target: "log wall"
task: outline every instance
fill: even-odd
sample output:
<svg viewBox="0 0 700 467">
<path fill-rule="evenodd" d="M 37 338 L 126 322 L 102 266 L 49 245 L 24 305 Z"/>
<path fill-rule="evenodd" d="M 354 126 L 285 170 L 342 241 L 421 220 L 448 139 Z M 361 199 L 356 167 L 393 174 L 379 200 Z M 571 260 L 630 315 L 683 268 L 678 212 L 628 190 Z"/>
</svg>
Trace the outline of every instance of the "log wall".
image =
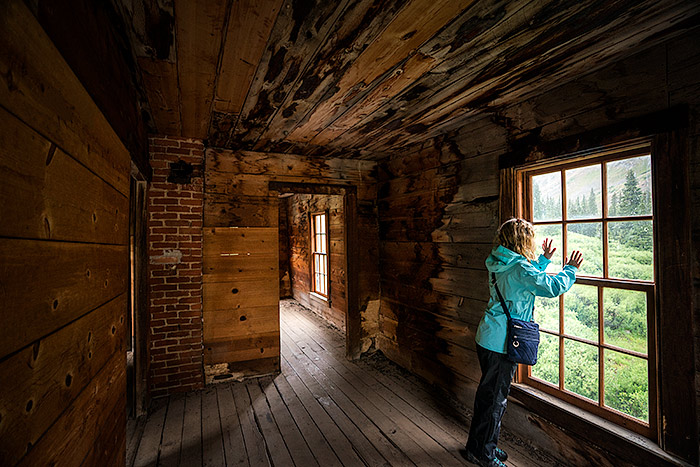
<svg viewBox="0 0 700 467">
<path fill-rule="evenodd" d="M 125 315 L 127 311 L 130 153 L 23 1 L 11 0 L 0 3 L 0 162 L 2 182 L 0 186 L 0 304 L 3 320 L 0 343 L 0 463 L 4 465 L 54 465 L 62 462 L 116 465 L 125 463 L 126 396 Z"/>
<path fill-rule="evenodd" d="M 343 197 L 339 195 L 320 195 L 298 194 L 289 198 L 289 229 L 291 277 L 293 296 L 296 300 L 340 329 L 345 331 L 345 312 L 346 308 L 345 289 L 345 217 L 343 207 Z M 328 302 L 311 294 L 311 247 L 310 214 L 324 211 L 328 213 L 329 241 L 329 288 L 330 294 Z"/>
<path fill-rule="evenodd" d="M 347 186 L 356 187 L 357 215 L 355 224 L 359 238 L 363 238 L 363 247 L 355 259 L 359 271 L 357 290 L 358 316 L 354 317 L 359 325 L 362 320 L 362 328 L 358 336 L 358 348 L 366 350 L 373 345 L 373 334 L 376 328 L 379 292 L 378 271 L 378 242 L 376 212 L 376 163 L 367 161 L 313 158 L 298 155 L 207 149 L 206 154 L 204 223 L 205 230 L 212 227 L 279 227 L 279 192 L 269 190 L 269 182 Z M 279 356 L 258 359 L 253 366 L 264 372 L 279 367 Z M 252 329 L 248 332 L 250 350 L 259 349 L 257 342 L 263 337 L 271 339 L 266 322 L 265 333 L 257 333 Z M 250 371 L 251 365 L 244 362 L 237 362 Z M 279 337 L 279 322 L 275 323 L 277 340 Z"/>
<path fill-rule="evenodd" d="M 458 396 L 466 404 L 471 407 L 480 372 L 475 352 L 474 334 L 488 298 L 487 277 L 484 261 L 491 248 L 492 237 L 499 223 L 499 162 L 509 165 L 512 154 L 542 158 L 541 148 L 548 142 L 596 131 L 682 105 L 689 107 L 690 123 L 679 143 L 687 148 L 687 153 L 677 157 L 677 170 L 689 174 L 688 190 L 684 195 L 682 175 L 667 208 L 685 212 L 692 230 L 676 232 L 679 237 L 692 236 L 692 251 L 679 252 L 674 266 L 681 274 L 691 269 L 695 288 L 688 305 L 694 308 L 693 328 L 678 326 L 669 341 L 679 342 L 674 354 L 679 362 L 661 361 L 674 376 L 662 381 L 662 393 L 682 401 L 662 400 L 669 411 L 668 426 L 662 436 L 666 451 L 697 463 L 697 427 L 700 387 L 700 209 L 700 57 L 696 45 L 700 39 L 700 30 L 694 29 L 680 37 L 542 93 L 535 87 L 517 104 L 492 101 L 458 129 L 419 145 L 412 146 L 380 163 L 381 184 L 379 192 L 381 300 L 378 347 L 394 361 Z M 569 464 L 645 464 L 659 462 L 659 458 L 628 449 L 612 438 L 600 437 L 597 446 L 572 433 L 554 428 L 548 420 L 513 404 L 505 420 L 506 425 Z M 661 309 L 662 320 L 673 320 L 674 310 Z M 665 122 L 653 119 L 645 123 L 663 128 Z M 685 413 L 675 411 L 674 405 L 686 407 Z M 576 149 L 577 139 L 572 138 L 572 149 Z"/>
</svg>

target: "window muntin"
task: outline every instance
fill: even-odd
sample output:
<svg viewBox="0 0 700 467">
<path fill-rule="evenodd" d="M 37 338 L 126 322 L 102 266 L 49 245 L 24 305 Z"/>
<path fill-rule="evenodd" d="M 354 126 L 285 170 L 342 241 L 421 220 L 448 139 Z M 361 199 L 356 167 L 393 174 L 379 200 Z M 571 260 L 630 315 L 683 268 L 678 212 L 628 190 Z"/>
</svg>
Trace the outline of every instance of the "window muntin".
<svg viewBox="0 0 700 467">
<path fill-rule="evenodd" d="M 594 154 L 571 162 L 553 163 L 541 168 L 521 170 L 523 216 L 533 221 L 539 241 L 549 236 L 557 249 L 547 273 L 557 273 L 564 264 L 563 254 L 578 249 L 584 253 L 584 261 L 575 286 L 563 296 L 552 299 L 536 298 L 535 316 L 542 330 L 538 365 L 521 369 L 520 380 L 630 428 L 651 438 L 656 436 L 656 388 L 654 329 L 654 255 L 651 158 L 649 144 L 624 151 Z"/>
<path fill-rule="evenodd" d="M 312 254 L 312 291 L 328 299 L 329 291 L 328 250 L 327 213 L 322 213 L 316 213 L 311 215 L 311 222 L 312 228 L 311 232 Z"/>
</svg>

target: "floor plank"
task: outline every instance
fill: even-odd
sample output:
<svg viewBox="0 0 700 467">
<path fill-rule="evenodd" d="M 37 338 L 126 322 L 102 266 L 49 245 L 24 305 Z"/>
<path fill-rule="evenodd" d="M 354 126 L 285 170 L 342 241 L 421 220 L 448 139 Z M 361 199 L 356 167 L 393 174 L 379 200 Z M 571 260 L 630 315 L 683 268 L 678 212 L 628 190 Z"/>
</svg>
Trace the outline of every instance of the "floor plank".
<svg viewBox="0 0 700 467">
<path fill-rule="evenodd" d="M 294 465 L 292 458 L 285 444 L 279 429 L 272 415 L 270 408 L 257 380 L 251 380 L 245 383 L 248 391 L 256 418 L 268 448 L 268 452 L 274 465 L 277 466 Z"/>
<path fill-rule="evenodd" d="M 225 455 L 228 466 L 248 467 L 250 465 L 248 459 L 240 421 L 239 421 L 237 408 L 229 385 L 217 385 L 216 389 L 220 416 Z"/>
<path fill-rule="evenodd" d="M 202 427 L 201 392 L 192 392 L 187 394 L 185 401 L 184 421 L 180 457 L 180 466 L 188 466 L 197 467 L 202 465 Z"/>
<path fill-rule="evenodd" d="M 215 387 L 210 387 L 202 392 L 202 461 L 204 467 L 214 467 L 226 465 L 226 461 L 224 451 L 221 424 L 217 396 Z"/>
<path fill-rule="evenodd" d="M 417 378 L 379 356 L 352 363 L 345 358 L 345 335 L 294 301 L 284 300 L 281 304 L 281 374 L 238 382 L 219 383 L 200 391 L 158 400 L 147 419 L 130 422 L 130 446 L 136 458 L 133 465 L 149 465 L 273 467 L 322 467 L 466 465 L 457 452 L 466 443 L 469 415 L 455 417 L 455 409 L 445 402 L 445 397 Z M 526 467 L 554 464 L 528 448 L 526 443 L 504 432 L 499 444 L 511 454 L 507 465 Z M 143 429 L 141 437 L 138 422 Z"/>
<path fill-rule="evenodd" d="M 397 411 L 411 421 L 421 433 L 415 438 L 417 442 L 425 442 L 423 434 L 427 435 L 449 452 L 456 452 L 465 443 L 464 430 L 457 430 L 449 426 L 440 426 L 432 419 L 425 416 L 423 411 L 418 409 L 413 405 L 421 405 L 416 403 L 415 399 L 410 403 L 379 382 L 380 373 L 368 372 L 343 358 L 337 358 L 333 353 L 329 352 L 321 357 L 334 368 L 343 368 L 350 377 L 349 382 L 358 390 L 368 394 L 377 395 L 374 399 L 379 406 L 393 407 Z M 311 339 L 321 346 L 329 344 L 322 333 L 309 333 L 308 331 L 314 324 L 304 319 L 303 315 L 290 313 L 284 317 L 291 325 L 287 328 L 293 328 L 299 338 L 307 342 Z M 447 462 L 453 462 L 453 458 L 442 459 Z M 428 441 L 428 445 L 436 446 Z"/>
<path fill-rule="evenodd" d="M 163 438 L 158 465 L 165 467 L 177 467 L 179 463 L 180 452 L 184 420 L 185 399 L 185 395 L 178 395 L 170 398 L 167 414 L 163 431 Z"/>
<path fill-rule="evenodd" d="M 136 455 L 134 466 L 139 467 L 155 467 L 157 464 L 165 418 L 167 410 L 167 400 L 162 400 L 156 406 L 154 411 L 148 417 L 141 440 Z"/>
<path fill-rule="evenodd" d="M 256 421 L 251 400 L 247 391 L 244 383 L 231 385 L 231 388 L 234 398 L 239 419 L 241 423 L 246 450 L 251 467 L 265 467 L 270 465 L 270 461 L 267 453 L 265 440 Z"/>
<path fill-rule="evenodd" d="M 326 434 L 327 437 L 340 435 L 347 442 L 330 418 L 325 413 L 325 417 L 319 413 L 322 409 L 315 400 L 306 399 L 303 403 L 302 398 L 309 395 L 303 393 L 299 398 L 285 375 L 278 375 L 273 381 L 283 400 L 312 451 L 320 466 L 334 467 L 343 465 L 333 450 L 320 428 L 322 426 L 324 431 L 335 429 L 332 434 Z M 358 458 L 356 465 L 363 465 Z M 313 421 L 315 415 L 317 422 Z"/>
</svg>

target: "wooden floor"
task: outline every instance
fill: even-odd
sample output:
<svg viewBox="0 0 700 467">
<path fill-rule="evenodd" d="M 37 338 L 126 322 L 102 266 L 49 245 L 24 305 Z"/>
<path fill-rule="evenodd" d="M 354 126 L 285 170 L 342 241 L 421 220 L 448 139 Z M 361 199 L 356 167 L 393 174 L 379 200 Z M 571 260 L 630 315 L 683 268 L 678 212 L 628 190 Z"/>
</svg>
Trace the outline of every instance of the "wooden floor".
<svg viewBox="0 0 700 467">
<path fill-rule="evenodd" d="M 233 383 L 219 383 L 204 390 L 157 401 L 146 422 L 131 422 L 127 464 L 139 466 L 268 466 L 396 466 L 471 465 L 462 460 L 458 452 L 467 439 L 466 425 L 451 416 L 455 411 L 446 406 L 418 381 L 386 364 L 381 370 L 365 362 L 358 364 L 348 362 L 344 357 L 344 336 L 294 301 L 286 300 L 281 303 L 282 337 L 282 371 L 280 375 Z M 502 433 L 500 446 L 510 453 L 508 464 L 519 466 L 545 465 L 551 463 L 506 433 Z"/>
</svg>

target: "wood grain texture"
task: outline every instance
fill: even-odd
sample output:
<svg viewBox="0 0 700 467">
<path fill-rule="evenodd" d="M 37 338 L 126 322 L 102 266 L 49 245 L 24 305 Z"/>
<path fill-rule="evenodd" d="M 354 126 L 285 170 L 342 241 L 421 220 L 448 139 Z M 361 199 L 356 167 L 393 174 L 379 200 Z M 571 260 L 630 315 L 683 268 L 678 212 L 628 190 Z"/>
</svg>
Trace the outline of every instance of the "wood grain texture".
<svg viewBox="0 0 700 467">
<path fill-rule="evenodd" d="M 129 273 L 128 238 L 130 155 L 120 139 L 23 1 L 7 1 L 0 6 L 0 69 L 2 73 L 0 92 L 0 164 L 3 184 L 1 213 L 5 221 L 0 232 L 0 298 L 5 326 L 0 341 L 0 363 L 3 385 L 0 413 L 0 461 L 11 465 L 106 464 L 123 463 L 125 456 L 126 394 L 125 319 Z"/>
<path fill-rule="evenodd" d="M 212 111 L 231 114 L 237 117 L 241 110 L 257 67 L 261 59 L 272 28 L 284 0 L 267 0 L 262 2 L 250 0 L 233 2 L 229 14 L 217 77 L 216 89 Z M 218 132 L 224 128 L 217 128 Z"/>
<path fill-rule="evenodd" d="M 0 255 L 3 259 L 0 276 L 5 289 L 2 300 L 5 311 L 4 319 L 9 329 L 15 329 L 0 342 L 0 354 L 6 355 L 48 334 L 126 291 L 128 274 L 127 249 L 122 246 L 93 245 L 13 239 L 0 239 Z"/>
<path fill-rule="evenodd" d="M 29 125 L 111 185 L 124 196 L 128 196 L 129 153 L 112 129 L 105 118 L 22 1 L 3 2 L 0 13 L 0 45 L 4 52 L 0 57 L 0 73 L 3 84 L 0 88 L 0 101 L 5 109 Z M 24 37 L 32 37 L 33 41 L 25 41 Z"/>
<path fill-rule="evenodd" d="M 3 198 L 8 200 L 15 198 L 14 202 L 2 203 L 0 214 L 5 220 L 0 229 L 1 236 L 71 241 L 95 242 L 111 244 L 125 244 L 127 240 L 128 200 L 124 195 L 96 176 L 77 161 L 44 139 L 29 127 L 4 110 L 0 108 L 0 121 L 2 128 L 0 135 L 0 157 L 6 174 L 0 192 Z"/>
<path fill-rule="evenodd" d="M 24 456 L 29 446 L 34 446 L 47 429 L 53 425 L 59 417 L 64 407 L 71 403 L 91 381 L 114 354 L 123 352 L 124 326 L 122 313 L 126 306 L 126 295 L 122 295 L 67 326 L 0 362 L 0 376 L 5 383 L 0 408 L 2 415 L 0 455 L 6 462 L 14 464 Z"/>
<path fill-rule="evenodd" d="M 180 89 L 182 136 L 203 139 L 207 134 L 217 74 L 217 69 L 228 5 L 228 0 L 203 1 L 177 0 L 174 4 L 176 22 L 178 82 Z"/>
<path fill-rule="evenodd" d="M 70 459 L 83 459 L 89 454 L 102 427 L 111 426 L 116 422 L 106 417 L 116 409 L 116 413 L 125 413 L 125 395 L 126 391 L 125 358 L 121 352 L 113 355 L 76 399 L 67 406 L 61 417 L 41 438 L 38 442 L 17 465 L 24 466 L 59 464 Z M 123 447 L 122 443 L 112 447 L 112 453 L 118 456 Z"/>
<path fill-rule="evenodd" d="M 345 265 L 345 219 L 342 196 L 338 195 L 296 194 L 288 198 L 289 208 L 289 229 L 287 235 L 290 241 L 290 259 L 292 290 L 293 297 L 305 306 L 318 314 L 341 330 L 345 330 L 345 316 L 346 312 L 345 287 L 346 276 Z M 310 215 L 319 212 L 328 212 L 329 258 L 329 293 L 330 301 L 325 301 L 310 294 L 312 281 L 311 270 L 311 236 Z"/>
<path fill-rule="evenodd" d="M 138 64 L 141 71 L 150 106 L 151 113 L 158 133 L 166 135 L 182 136 L 182 122 L 180 108 L 180 93 L 177 80 L 177 67 L 175 63 L 164 60 L 159 60 L 147 57 L 138 57 Z"/>
</svg>

